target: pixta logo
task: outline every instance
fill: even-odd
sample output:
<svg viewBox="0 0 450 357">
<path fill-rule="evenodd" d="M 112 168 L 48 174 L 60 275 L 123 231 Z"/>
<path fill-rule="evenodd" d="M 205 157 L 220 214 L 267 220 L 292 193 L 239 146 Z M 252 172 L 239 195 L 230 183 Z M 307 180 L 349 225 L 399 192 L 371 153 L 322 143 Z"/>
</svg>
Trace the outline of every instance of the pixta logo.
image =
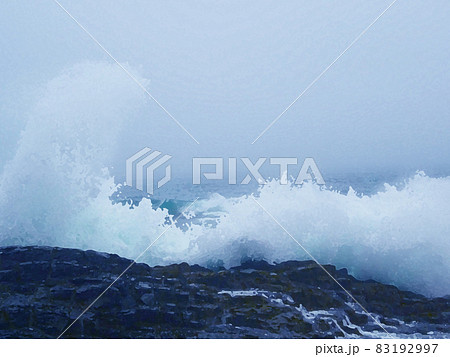
<svg viewBox="0 0 450 357">
<path fill-rule="evenodd" d="M 150 148 L 146 147 L 126 160 L 126 184 L 135 188 L 146 192 L 153 195 L 154 189 L 154 185 L 155 171 L 160 167 L 170 160 L 171 156 L 169 155 L 162 155 L 160 158 L 161 152 L 157 151 L 158 150 L 152 151 Z M 168 163 L 165 167 L 165 176 L 157 182 L 157 188 L 161 187 L 171 180 L 171 167 Z M 146 179 L 146 187 L 144 190 L 144 182 Z"/>
<path fill-rule="evenodd" d="M 126 184 L 135 188 L 146 192 L 150 194 L 154 194 L 155 178 L 156 170 L 165 164 L 165 175 L 155 183 L 158 189 L 171 180 L 171 166 L 166 163 L 170 160 L 172 156 L 163 154 L 156 150 L 152 151 L 150 148 L 146 147 L 129 158 L 126 162 Z M 244 157 L 239 159 L 245 168 L 246 174 L 242 181 L 238 182 L 237 177 L 238 158 L 227 158 L 228 178 L 228 184 L 233 185 L 247 185 L 254 179 L 259 184 L 264 184 L 268 182 L 259 171 L 268 160 L 270 165 L 279 166 L 280 184 L 288 185 L 288 166 L 295 166 L 299 163 L 297 158 L 258 158 L 254 163 L 248 158 Z M 199 186 L 203 180 L 224 180 L 224 158 L 212 157 L 193 158 L 192 163 L 192 183 Z M 306 158 L 303 163 L 294 182 L 296 184 L 301 184 L 305 181 L 313 181 L 320 185 L 325 183 L 316 163 L 312 158 Z"/>
<path fill-rule="evenodd" d="M 200 184 L 202 175 L 208 180 L 224 180 L 224 158 L 193 158 L 193 184 Z M 313 158 L 306 158 L 304 161 L 295 181 L 295 184 L 301 184 L 305 181 L 311 180 L 320 185 L 325 184 L 322 176 Z M 240 158 L 248 173 L 240 183 L 242 185 L 248 185 L 253 178 L 260 184 L 265 184 L 267 181 L 260 172 L 263 165 L 267 162 L 268 158 L 258 158 L 254 164 L 249 158 Z M 280 184 L 288 185 L 288 165 L 298 165 L 298 158 L 269 158 L 270 165 L 275 165 L 279 167 L 280 179 Z M 238 184 L 237 179 L 237 158 L 228 158 L 228 184 L 233 185 Z M 214 167 L 214 172 L 203 172 L 202 166 Z"/>
</svg>

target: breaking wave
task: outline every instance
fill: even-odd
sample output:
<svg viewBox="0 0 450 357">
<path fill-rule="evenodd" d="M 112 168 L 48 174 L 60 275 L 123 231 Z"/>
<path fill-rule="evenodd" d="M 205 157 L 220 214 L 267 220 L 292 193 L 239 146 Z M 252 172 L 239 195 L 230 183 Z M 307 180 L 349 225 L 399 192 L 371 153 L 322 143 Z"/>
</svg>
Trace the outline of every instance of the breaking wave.
<svg viewBox="0 0 450 357">
<path fill-rule="evenodd" d="M 359 194 L 351 189 L 345 194 L 311 184 L 300 186 L 281 185 L 275 179 L 252 194 L 229 198 L 216 194 L 194 202 L 182 224 L 173 226 L 140 259 L 152 265 L 184 261 L 206 265 L 236 266 L 244 259 L 265 259 L 271 262 L 311 259 L 296 242 L 255 202 L 255 198 L 278 222 L 320 262 L 347 268 L 351 274 L 361 279 L 373 279 L 427 295 L 438 296 L 450 294 L 448 281 L 450 267 L 450 177 L 433 178 L 419 172 L 399 187 L 385 184 L 383 189 L 372 195 Z M 164 208 L 155 208 L 150 199 L 144 199 L 134 208 L 113 202 L 110 197 L 121 188 L 107 169 L 110 159 L 117 147 L 122 127 L 130 109 L 142 106 L 143 99 L 134 83 L 129 83 L 114 65 L 87 63 L 75 67 L 49 83 L 39 103 L 31 113 L 14 158 L 4 166 L 0 181 L 0 245 L 49 245 L 111 252 L 134 259 L 166 229 L 173 216 Z"/>
</svg>

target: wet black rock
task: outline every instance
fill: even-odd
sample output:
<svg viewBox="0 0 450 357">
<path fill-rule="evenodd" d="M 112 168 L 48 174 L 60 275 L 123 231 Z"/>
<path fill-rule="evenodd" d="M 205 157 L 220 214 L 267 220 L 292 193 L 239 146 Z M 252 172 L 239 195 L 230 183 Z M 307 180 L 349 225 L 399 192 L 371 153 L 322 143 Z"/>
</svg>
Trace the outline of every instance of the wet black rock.
<svg viewBox="0 0 450 357">
<path fill-rule="evenodd" d="M 349 337 L 449 337 L 450 301 L 449 297 L 431 299 L 373 281 L 360 281 L 349 275 L 345 269 L 338 270 L 329 264 L 324 266 L 362 306 L 358 304 L 316 264 L 310 261 L 289 261 L 274 265 L 261 261 L 249 261 L 238 267 L 214 271 L 196 265 L 180 264 L 152 267 L 140 263 L 131 265 L 132 261 L 113 254 L 48 247 L 0 247 L 0 338 L 56 338 L 62 333 L 64 338 L 324 338 Z M 104 292 L 126 268 L 130 268 L 108 290 Z M 91 304 L 90 308 L 78 319 L 79 315 Z M 75 323 L 65 331 L 76 318 Z"/>
</svg>

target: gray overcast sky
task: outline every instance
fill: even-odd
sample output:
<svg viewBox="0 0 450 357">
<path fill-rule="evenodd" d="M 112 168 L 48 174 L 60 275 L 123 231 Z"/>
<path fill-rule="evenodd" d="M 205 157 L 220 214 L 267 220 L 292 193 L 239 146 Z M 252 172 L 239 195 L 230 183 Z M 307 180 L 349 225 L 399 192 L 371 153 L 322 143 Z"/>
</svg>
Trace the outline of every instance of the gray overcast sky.
<svg viewBox="0 0 450 357">
<path fill-rule="evenodd" d="M 342 170 L 446 170 L 450 165 L 450 68 L 450 3 L 445 0 L 399 0 L 317 83 L 254 145 L 250 144 L 262 130 L 293 101 L 323 69 L 331 63 L 350 42 L 388 6 L 391 1 L 322 0 L 316 1 L 112 1 L 60 1 L 121 63 L 126 63 L 142 77 L 149 80 L 148 89 L 202 144 L 198 146 L 150 100 L 138 111 L 139 120 L 131 119 L 135 110 L 130 110 L 130 127 L 125 129 L 116 155 L 109 164 L 120 166 L 128 156 L 144 146 L 154 147 L 187 163 L 192 156 L 281 156 L 314 157 L 324 173 Z M 1 165 L 12 156 L 27 115 L 40 95 L 40 88 L 72 66 L 85 61 L 112 62 L 96 45 L 52 0 L 27 1 L 19 0 L 0 2 L 0 85 Z M 90 90 L 74 86 L 73 91 Z"/>
</svg>

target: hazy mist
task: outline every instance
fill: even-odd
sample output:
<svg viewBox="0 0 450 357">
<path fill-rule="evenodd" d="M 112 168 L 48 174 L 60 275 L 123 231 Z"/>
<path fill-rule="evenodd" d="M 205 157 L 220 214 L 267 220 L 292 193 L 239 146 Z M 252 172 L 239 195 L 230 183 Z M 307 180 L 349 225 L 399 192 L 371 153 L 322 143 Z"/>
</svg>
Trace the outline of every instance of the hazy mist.
<svg viewBox="0 0 450 357">
<path fill-rule="evenodd" d="M 123 175 L 124 160 L 146 145 L 172 155 L 188 173 L 192 156 L 255 157 L 295 156 L 300 158 L 313 157 L 325 175 L 339 172 L 426 171 L 448 173 L 450 165 L 450 78 L 449 63 L 450 3 L 446 1 L 399 1 L 268 131 L 253 146 L 251 141 L 274 119 L 388 6 L 391 1 L 171 1 L 60 1 L 118 61 L 125 64 L 143 81 L 151 94 L 199 141 L 199 146 L 155 104 L 142 93 L 141 104 L 130 103 L 129 123 L 123 127 L 116 152 L 107 163 L 116 175 Z M 64 117 L 67 110 L 83 113 L 109 106 L 128 97 L 108 95 L 112 85 L 129 88 L 131 79 L 123 73 L 113 81 L 105 80 L 104 97 L 91 87 L 102 85 L 102 75 L 108 76 L 108 69 L 91 80 L 65 74 L 75 65 L 88 62 L 122 71 L 108 64 L 113 61 L 51 0 L 22 1 L 0 3 L 0 123 L 0 167 L 14 156 L 21 131 L 38 103 L 47 95 L 47 84 L 55 78 L 67 78 L 60 91 L 71 95 L 64 100 L 57 100 L 51 115 Z"/>
</svg>

